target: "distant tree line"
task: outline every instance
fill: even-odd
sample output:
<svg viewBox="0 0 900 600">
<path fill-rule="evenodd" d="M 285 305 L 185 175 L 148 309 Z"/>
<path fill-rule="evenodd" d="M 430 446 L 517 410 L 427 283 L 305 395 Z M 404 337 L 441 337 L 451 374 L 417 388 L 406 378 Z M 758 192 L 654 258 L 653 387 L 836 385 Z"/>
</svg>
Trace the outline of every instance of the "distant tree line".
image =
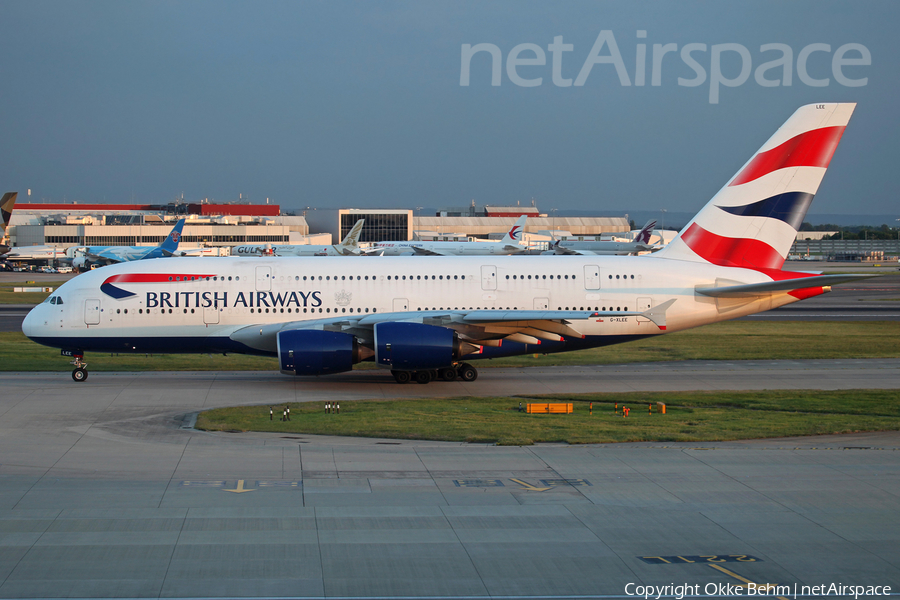
<svg viewBox="0 0 900 600">
<path fill-rule="evenodd" d="M 833 224 L 812 225 L 805 221 L 800 227 L 800 231 L 835 231 L 838 233 L 822 238 L 828 240 L 879 240 L 900 239 L 900 229 L 883 224 L 879 227 L 867 226 L 841 226 Z"/>
</svg>

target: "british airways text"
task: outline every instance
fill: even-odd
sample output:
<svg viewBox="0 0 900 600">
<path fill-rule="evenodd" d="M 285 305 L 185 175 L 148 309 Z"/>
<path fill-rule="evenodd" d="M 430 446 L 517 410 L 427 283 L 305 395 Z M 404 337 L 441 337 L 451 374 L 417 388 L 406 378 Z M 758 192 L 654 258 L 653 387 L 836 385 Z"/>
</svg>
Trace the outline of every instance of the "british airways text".
<svg viewBox="0 0 900 600">
<path fill-rule="evenodd" d="M 320 291 L 305 292 L 301 291 L 283 292 L 239 292 L 233 298 L 233 303 L 229 304 L 228 292 L 196 291 L 166 292 L 146 292 L 146 308 L 225 308 L 246 307 L 250 308 L 301 307 L 318 307 L 322 305 Z"/>
</svg>

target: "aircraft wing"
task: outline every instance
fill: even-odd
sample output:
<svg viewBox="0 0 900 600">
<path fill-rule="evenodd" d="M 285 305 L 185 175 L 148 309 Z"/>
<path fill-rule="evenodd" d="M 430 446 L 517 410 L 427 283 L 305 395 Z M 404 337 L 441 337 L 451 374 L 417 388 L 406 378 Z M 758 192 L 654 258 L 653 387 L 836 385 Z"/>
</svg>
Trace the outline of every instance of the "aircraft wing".
<svg viewBox="0 0 900 600">
<path fill-rule="evenodd" d="M 578 250 L 557 245 L 553 247 L 555 253 L 559 255 L 595 255 L 595 253 L 590 251 L 584 250 Z"/>
<path fill-rule="evenodd" d="M 93 263 L 101 263 L 104 265 L 113 264 L 121 262 L 125 262 L 129 259 L 111 251 L 91 252 L 86 250 L 82 253 Z"/>
<path fill-rule="evenodd" d="M 584 335 L 578 330 L 577 322 L 615 317 L 636 316 L 647 318 L 662 330 L 666 328 L 665 312 L 674 303 L 674 299 L 645 311 L 605 311 L 499 310 L 414 311 L 352 315 L 313 320 L 251 325 L 240 329 L 231 334 L 230 338 L 257 350 L 276 352 L 278 335 L 280 331 L 307 329 L 345 332 L 355 335 L 364 344 L 374 344 L 374 325 L 385 322 L 409 322 L 445 327 L 457 331 L 461 339 L 476 348 L 480 346 L 500 346 L 504 340 L 528 344 L 540 344 L 541 340 L 562 341 L 564 336 L 580 338 Z"/>
<path fill-rule="evenodd" d="M 788 292 L 796 290 L 809 288 L 824 287 L 856 280 L 869 278 L 878 276 L 873 274 L 836 274 L 834 275 L 809 275 L 776 281 L 748 284 L 738 284 L 726 285 L 715 287 L 699 287 L 695 288 L 696 293 L 712 297 L 722 297 L 726 298 L 767 296 L 777 292 Z"/>
</svg>

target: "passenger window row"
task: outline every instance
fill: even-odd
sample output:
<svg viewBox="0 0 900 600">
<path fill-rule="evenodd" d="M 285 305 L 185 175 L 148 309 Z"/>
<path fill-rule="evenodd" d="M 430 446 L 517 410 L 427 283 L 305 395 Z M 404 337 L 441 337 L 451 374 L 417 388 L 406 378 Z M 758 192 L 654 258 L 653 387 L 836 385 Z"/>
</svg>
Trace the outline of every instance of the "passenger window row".
<svg viewBox="0 0 900 600">
<path fill-rule="evenodd" d="M 569 280 L 570 279 L 574 281 L 577 277 L 574 275 L 544 275 L 540 276 L 536 275 L 527 275 L 527 277 L 524 275 L 506 275 L 507 280 L 511 279 L 515 280 L 517 279 L 524 280 L 527 278 L 528 280 L 535 279 L 533 280 L 545 279 L 543 280 L 549 279 L 553 280 L 554 278 L 558 280 L 563 279 Z"/>
</svg>

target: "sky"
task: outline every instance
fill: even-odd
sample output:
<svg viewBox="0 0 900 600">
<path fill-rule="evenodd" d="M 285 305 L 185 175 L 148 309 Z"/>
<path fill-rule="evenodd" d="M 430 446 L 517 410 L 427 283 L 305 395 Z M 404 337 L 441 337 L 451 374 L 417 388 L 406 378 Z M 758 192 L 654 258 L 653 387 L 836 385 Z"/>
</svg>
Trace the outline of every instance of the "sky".
<svg viewBox="0 0 900 600">
<path fill-rule="evenodd" d="M 732 2 L 652 1 L 537 2 L 395 1 L 86 1 L 4 0 L 0 5 L 4 34 L 0 58 L 0 189 L 32 192 L 31 201 L 134 202 L 269 200 L 288 210 L 309 207 L 413 208 L 536 203 L 542 212 L 574 210 L 597 214 L 698 211 L 800 105 L 821 102 L 859 103 L 809 213 L 898 214 L 900 58 L 900 3 L 890 0 L 860 3 L 819 0 Z"/>
</svg>

